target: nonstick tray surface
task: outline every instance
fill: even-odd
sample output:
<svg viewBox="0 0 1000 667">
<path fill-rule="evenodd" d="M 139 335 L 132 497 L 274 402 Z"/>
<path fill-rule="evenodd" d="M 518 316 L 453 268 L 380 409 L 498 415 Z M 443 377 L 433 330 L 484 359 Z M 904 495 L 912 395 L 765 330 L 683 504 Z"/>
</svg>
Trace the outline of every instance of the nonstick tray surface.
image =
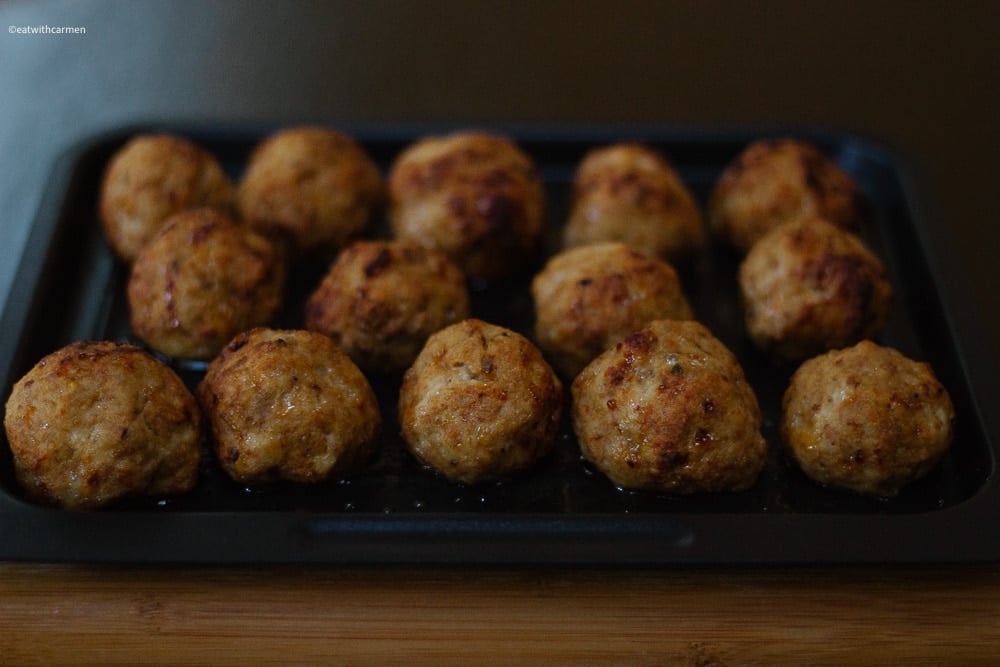
<svg viewBox="0 0 1000 667">
<path fill-rule="evenodd" d="M 206 447 L 199 483 L 187 496 L 134 501 L 90 513 L 39 507 L 21 498 L 5 436 L 0 451 L 0 559 L 42 561 L 277 563 L 578 563 L 582 564 L 938 562 L 996 561 L 1000 555 L 1000 498 L 994 474 L 996 451 L 967 373 L 970 363 L 951 325 L 949 295 L 934 270 L 933 251 L 924 241 L 928 224 L 904 163 L 875 142 L 843 133 L 810 130 L 593 127 L 439 127 L 398 125 L 345 127 L 385 170 L 402 149 L 422 136 L 460 129 L 492 129 L 514 138 L 533 157 L 547 188 L 548 253 L 557 248 L 573 171 L 587 149 L 616 141 L 637 139 L 660 150 L 673 162 L 702 205 L 724 166 L 753 139 L 791 135 L 814 142 L 858 180 L 866 201 L 866 219 L 861 236 L 887 264 L 895 291 L 892 312 L 879 342 L 932 365 L 957 406 L 956 439 L 946 459 L 928 476 L 892 499 L 871 499 L 823 487 L 805 478 L 783 451 L 776 431 L 781 398 L 794 368 L 768 360 L 753 348 L 743 330 L 736 283 L 737 256 L 713 245 L 677 269 L 697 317 L 737 354 L 760 401 L 771 454 L 757 486 L 745 493 L 675 497 L 622 491 L 582 462 L 567 418 L 555 452 L 533 471 L 507 482 L 472 487 L 448 483 L 417 464 L 404 449 L 397 430 L 395 403 L 400 377 L 371 377 L 385 420 L 379 457 L 368 469 L 349 478 L 311 486 L 280 484 L 248 490 L 225 476 Z M 110 156 L 137 132 L 166 131 L 190 138 L 214 153 L 237 180 L 254 145 L 277 128 L 142 126 L 106 133 L 68 151 L 53 172 L 0 326 L 0 387 L 5 402 L 14 383 L 45 355 L 75 340 L 131 340 L 125 291 L 127 268 L 114 258 L 103 237 L 96 214 L 101 175 Z M 531 335 L 533 314 L 527 285 L 546 257 L 526 258 L 520 277 L 500 287 L 473 287 L 473 315 Z M 290 279 L 288 303 L 276 326 L 302 326 L 301 303 L 327 269 L 324 261 L 295 266 Z M 202 374 L 197 366 L 175 364 L 175 369 L 193 388 Z M 384 220 L 369 235 L 386 235 Z"/>
</svg>

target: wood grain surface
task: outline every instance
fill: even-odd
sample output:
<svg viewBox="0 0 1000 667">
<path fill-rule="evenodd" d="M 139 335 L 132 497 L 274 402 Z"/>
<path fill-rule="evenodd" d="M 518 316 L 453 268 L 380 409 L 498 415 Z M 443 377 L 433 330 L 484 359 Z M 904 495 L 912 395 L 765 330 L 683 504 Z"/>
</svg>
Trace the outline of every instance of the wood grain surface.
<svg viewBox="0 0 1000 667">
<path fill-rule="evenodd" d="M 0 665 L 264 664 L 437 665 L 505 664 L 668 665 L 995 665 L 1000 656 L 1000 571 L 997 567 L 821 569 L 681 569 L 677 570 L 324 568 L 227 569 L 127 568 L 8 564 L 0 566 Z"/>
</svg>

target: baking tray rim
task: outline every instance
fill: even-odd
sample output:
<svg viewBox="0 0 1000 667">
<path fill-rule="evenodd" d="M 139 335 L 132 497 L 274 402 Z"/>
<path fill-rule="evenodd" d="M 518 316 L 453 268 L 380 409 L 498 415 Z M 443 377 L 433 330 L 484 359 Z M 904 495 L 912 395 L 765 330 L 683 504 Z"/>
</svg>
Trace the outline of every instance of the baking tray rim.
<svg viewBox="0 0 1000 667">
<path fill-rule="evenodd" d="M 960 503 L 940 511 L 899 515 L 818 513 L 804 514 L 575 514 L 392 513 L 367 515 L 273 511 L 249 512 L 150 513 L 141 511 L 75 512 L 30 506 L 13 518 L 0 515 L 0 534 L 22 537 L 19 543 L 6 545 L 0 559 L 15 562 L 263 564 L 521 564 L 610 565 L 631 563 L 651 565 L 826 564 L 989 564 L 1000 560 L 1000 544 L 994 534 L 971 535 L 954 516 L 966 512 Z M 60 533 L 59 540 L 32 530 L 33 523 L 42 513 L 59 513 L 47 523 Z M 996 503 L 995 493 L 989 499 L 971 498 L 968 503 Z M 741 550 L 733 549 L 733 541 L 745 539 L 750 543 Z M 796 541 L 786 543 L 787 531 L 796 531 Z"/>
</svg>

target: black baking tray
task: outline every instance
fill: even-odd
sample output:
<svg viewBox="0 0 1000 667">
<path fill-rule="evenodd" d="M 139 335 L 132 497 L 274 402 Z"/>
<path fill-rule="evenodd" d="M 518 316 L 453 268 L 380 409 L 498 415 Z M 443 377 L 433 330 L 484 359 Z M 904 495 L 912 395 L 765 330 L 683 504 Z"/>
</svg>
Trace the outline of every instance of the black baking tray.
<svg viewBox="0 0 1000 667">
<path fill-rule="evenodd" d="M 895 291 L 890 320 L 879 340 L 913 358 L 929 361 L 953 398 L 957 415 L 956 439 L 946 459 L 928 476 L 889 500 L 867 498 L 817 485 L 804 477 L 782 450 L 776 430 L 781 395 L 794 368 L 766 359 L 753 348 L 743 330 L 736 286 L 737 256 L 714 245 L 677 268 L 697 317 L 737 354 L 760 401 L 771 454 L 757 486 L 744 493 L 674 497 L 620 490 L 582 462 L 567 419 L 555 451 L 535 470 L 507 482 L 477 486 L 453 485 L 418 465 L 403 449 L 394 413 L 399 377 L 372 377 L 385 422 L 379 458 L 367 469 L 349 478 L 311 486 L 284 484 L 248 489 L 227 479 L 207 449 L 197 487 L 187 496 L 133 501 L 99 511 L 79 512 L 37 506 L 22 499 L 5 438 L 0 450 L 0 559 L 72 562 L 330 563 L 553 563 L 628 564 L 928 562 L 993 562 L 1000 557 L 1000 495 L 995 474 L 997 418 L 985 412 L 970 371 L 985 361 L 970 357 L 954 324 L 954 309 L 966 305 L 940 276 L 957 269 L 935 253 L 936 237 L 906 164 L 876 142 L 843 132 L 784 128 L 720 129 L 625 127 L 455 127 L 395 125 L 338 127 L 353 134 L 385 170 L 402 149 L 421 136 L 459 129 L 488 129 L 512 136 L 534 159 L 547 187 L 547 253 L 557 248 L 573 171 L 586 150 L 615 141 L 640 140 L 667 154 L 702 205 L 724 166 L 753 139 L 788 135 L 812 141 L 855 177 L 863 190 L 866 213 L 862 237 L 887 263 Z M 275 128 L 143 125 L 101 134 L 68 151 L 56 166 L 30 236 L 0 327 L 0 388 L 5 402 L 14 383 L 47 353 L 78 339 L 131 340 L 125 298 L 126 267 L 114 258 L 103 237 L 96 215 L 100 179 L 110 156 L 137 132 L 166 131 L 186 136 L 213 152 L 237 180 L 254 145 Z M 473 315 L 531 334 L 532 304 L 526 287 L 546 256 L 525 259 L 520 276 L 501 286 L 473 286 Z M 323 262 L 297 264 L 290 281 L 288 305 L 276 325 L 301 326 L 301 302 L 326 270 Z M 178 373 L 193 387 L 200 369 L 177 364 Z M 384 220 L 370 234 L 385 235 Z"/>
</svg>

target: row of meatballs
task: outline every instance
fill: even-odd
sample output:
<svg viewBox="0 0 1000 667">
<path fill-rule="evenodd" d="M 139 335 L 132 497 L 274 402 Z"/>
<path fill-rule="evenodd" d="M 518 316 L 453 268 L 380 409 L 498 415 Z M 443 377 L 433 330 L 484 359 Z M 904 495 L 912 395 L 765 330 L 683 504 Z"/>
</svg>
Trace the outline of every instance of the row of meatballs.
<svg viewBox="0 0 1000 667">
<path fill-rule="evenodd" d="M 472 278 L 494 279 L 515 271 L 525 255 L 535 249 L 543 229 L 544 187 L 531 158 L 506 137 L 469 131 L 419 140 L 397 156 L 384 185 L 377 166 L 351 137 L 328 128 L 305 127 L 282 130 L 256 146 L 237 187 L 229 180 L 215 157 L 195 144 L 171 135 L 144 135 L 133 138 L 112 158 L 101 188 L 100 217 L 110 243 L 120 257 L 131 263 L 173 212 L 203 206 L 234 212 L 252 229 L 283 238 L 300 252 L 338 251 L 367 228 L 386 198 L 393 235 L 441 248 Z M 572 207 L 562 235 L 567 247 L 602 241 L 620 241 L 672 262 L 705 245 L 701 212 L 692 194 L 662 154 L 635 142 L 596 148 L 582 159 L 574 179 Z M 708 225 L 714 235 L 743 252 L 779 223 L 803 217 L 821 217 L 844 229 L 857 228 L 860 194 L 854 180 L 812 145 L 788 139 L 755 141 L 726 168 L 711 195 L 708 207 Z"/>
<path fill-rule="evenodd" d="M 550 448 L 562 405 L 562 384 L 530 342 L 509 330 L 469 319 L 465 276 L 490 279 L 504 274 L 536 241 L 541 215 L 540 189 L 526 186 L 537 179 L 528 159 L 509 141 L 483 135 L 459 135 L 420 142 L 400 157 L 390 177 L 390 217 L 399 242 L 363 241 L 344 249 L 306 307 L 306 327 L 323 333 L 367 372 L 407 369 L 400 399 L 401 427 L 414 455 L 454 480 L 475 482 L 527 468 Z M 680 492 L 738 490 L 753 485 L 766 455 L 757 403 L 734 357 L 707 330 L 694 322 L 674 269 L 663 258 L 687 254 L 703 242 L 699 212 L 677 175 L 659 155 L 631 143 L 595 151 L 579 167 L 565 240 L 573 248 L 553 258 L 531 285 L 536 307 L 535 339 L 565 379 L 573 379 L 573 422 L 584 455 L 622 487 Z M 185 210 L 144 226 L 149 235 L 132 258 L 117 243 L 117 228 L 143 229 L 143 206 L 132 206 L 125 225 L 115 224 L 113 192 L 124 193 L 124 208 L 168 192 L 172 203 L 209 205 L 162 176 L 143 178 L 170 163 L 164 156 L 126 159 L 145 141 L 160 145 L 174 138 L 136 139 L 110 164 L 102 196 L 102 221 L 114 248 L 133 263 L 129 289 L 133 331 L 151 346 L 171 356 L 212 358 L 234 332 L 267 321 L 279 306 L 286 247 L 297 253 L 341 247 L 365 225 L 359 212 L 379 196 L 350 196 L 368 173 L 363 152 L 340 134 L 342 161 L 317 148 L 329 131 L 292 130 L 268 140 L 255 152 L 238 193 L 243 224 L 232 223 L 223 200 L 213 209 Z M 880 263 L 847 229 L 856 224 L 857 191 L 850 179 L 809 145 L 783 140 L 753 144 L 723 173 L 710 202 L 710 227 L 748 253 L 739 273 L 750 335 L 760 346 L 788 358 L 803 358 L 871 336 L 881 327 L 891 291 Z M 823 481 L 887 496 L 939 458 L 950 437 L 950 401 L 928 369 L 920 365 L 921 391 L 880 381 L 806 429 L 783 429 L 804 470 Z M 897 409 L 863 439 L 849 438 L 853 468 L 809 465 L 822 454 L 802 433 L 857 423 L 851 411 L 867 401 L 880 406 L 889 387 L 908 396 L 914 433 L 928 434 L 937 445 L 906 458 L 890 431 L 902 413 Z M 222 420 L 228 439 L 212 428 L 220 461 L 238 480 L 273 475 L 282 469 L 282 447 L 262 458 L 242 448 L 263 426 L 232 428 L 263 408 L 256 404 Z M 786 416 L 816 411 L 821 401 L 796 408 L 802 382 L 794 382 L 786 395 Z M 221 361 L 248 346 L 245 333 L 228 345 L 210 366 L 203 388 Z M 195 180 L 207 191 L 221 190 L 211 158 Z M 253 378 L 231 379 L 223 372 L 221 384 L 243 399 Z M 206 414 L 213 414 L 223 393 L 198 388 Z M 365 459 L 366 444 L 336 456 L 344 467 Z M 928 424 L 919 408 L 937 405 L 944 424 Z M 278 474 L 303 481 L 333 473 L 328 471 Z M 821 372 L 818 391 L 833 394 L 831 374 Z M 264 375 L 270 377 L 296 366 L 282 360 Z M 292 424 L 302 401 L 285 399 Z M 279 332 L 282 347 L 288 347 L 289 332 Z M 865 355 L 882 348 L 858 345 Z"/>
<path fill-rule="evenodd" d="M 388 212 L 396 238 L 414 239 L 447 252 L 470 278 L 495 279 L 514 271 L 525 253 L 533 250 L 542 231 L 544 200 L 543 185 L 530 158 L 516 144 L 501 136 L 471 132 L 421 140 L 399 155 L 385 183 L 377 165 L 352 137 L 329 128 L 297 127 L 278 132 L 255 147 L 238 184 L 232 183 L 213 154 L 186 140 L 172 135 L 143 135 L 135 137 L 113 156 L 103 180 L 99 206 L 100 218 L 108 240 L 119 257 L 132 263 L 172 214 L 186 209 L 208 207 L 230 213 L 251 229 L 282 241 L 295 255 L 322 255 L 337 252 L 368 229 L 389 200 Z"/>
<path fill-rule="evenodd" d="M 135 345 L 109 342 L 77 342 L 45 357 L 15 385 L 7 404 L 4 422 L 18 479 L 30 499 L 71 508 L 97 508 L 130 496 L 179 494 L 191 490 L 198 478 L 204 421 L 218 462 L 233 479 L 251 485 L 282 479 L 310 483 L 350 474 L 370 461 L 377 451 L 382 423 L 378 402 L 363 372 L 325 335 L 310 331 L 257 328 L 236 336 L 212 362 L 193 395 L 170 367 Z M 694 321 L 658 320 L 624 338 L 587 365 L 572 382 L 572 422 L 582 456 L 620 487 L 666 493 L 745 491 L 756 482 L 768 455 L 757 400 L 734 355 L 702 325 Z M 399 428 L 406 446 L 416 459 L 451 480 L 466 483 L 503 479 L 532 468 L 555 447 L 564 405 L 563 384 L 536 347 L 519 333 L 475 319 L 468 319 L 433 334 L 403 378 L 398 401 Z M 784 395 L 781 436 L 805 473 L 819 482 L 885 497 L 926 474 L 948 450 L 954 413 L 948 394 L 928 366 L 866 340 L 854 346 L 815 357 L 801 365 Z"/>
</svg>

